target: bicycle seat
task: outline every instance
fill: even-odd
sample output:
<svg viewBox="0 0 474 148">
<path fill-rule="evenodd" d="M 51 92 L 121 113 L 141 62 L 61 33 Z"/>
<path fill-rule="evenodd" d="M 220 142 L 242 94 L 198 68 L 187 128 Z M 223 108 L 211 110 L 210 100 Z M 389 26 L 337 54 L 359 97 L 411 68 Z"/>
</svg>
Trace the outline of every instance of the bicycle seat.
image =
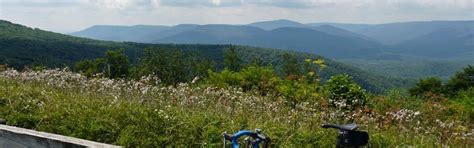
<svg viewBox="0 0 474 148">
<path fill-rule="evenodd" d="M 320 127 L 325 128 L 333 128 L 346 131 L 353 131 L 357 130 L 358 126 L 357 124 L 353 123 L 350 124 L 340 125 L 325 124 Z"/>
</svg>

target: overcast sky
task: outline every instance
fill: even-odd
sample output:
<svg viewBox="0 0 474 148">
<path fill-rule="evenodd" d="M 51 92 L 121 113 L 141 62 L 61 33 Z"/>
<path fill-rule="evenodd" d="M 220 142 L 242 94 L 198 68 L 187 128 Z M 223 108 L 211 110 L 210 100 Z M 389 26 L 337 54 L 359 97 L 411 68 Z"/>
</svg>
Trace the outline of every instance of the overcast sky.
<svg viewBox="0 0 474 148">
<path fill-rule="evenodd" d="M 185 23 L 204 24 L 246 24 L 252 22 L 279 19 L 288 19 L 304 23 L 323 22 L 366 23 L 380 23 L 410 21 L 443 20 L 474 20 L 474 0 L 0 0 L 0 19 L 6 20 L 25 25 L 58 32 L 69 32 L 81 30 L 94 25 L 134 25 L 138 24 L 161 25 L 172 25 Z"/>
</svg>

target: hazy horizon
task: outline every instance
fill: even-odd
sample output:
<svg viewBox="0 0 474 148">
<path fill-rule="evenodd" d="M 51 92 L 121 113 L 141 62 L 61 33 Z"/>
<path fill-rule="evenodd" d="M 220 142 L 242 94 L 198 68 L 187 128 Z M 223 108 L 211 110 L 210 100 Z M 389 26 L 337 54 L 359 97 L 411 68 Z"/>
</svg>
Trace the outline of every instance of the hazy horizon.
<svg viewBox="0 0 474 148">
<path fill-rule="evenodd" d="M 36 28 L 63 33 L 68 33 L 81 30 L 94 25 L 160 25 L 195 24 L 247 24 L 255 22 L 285 19 L 303 23 L 315 23 L 324 22 L 366 24 L 376 24 L 417 21 L 450 20 L 474 20 L 473 1 L 469 0 L 388 0 L 384 1 L 374 0 L 363 0 L 355 2 L 348 0 L 296 0 L 292 1 L 274 0 L 180 0 L 176 1 L 168 0 L 72 0 L 67 2 L 58 0 L 0 0 L 0 19 L 6 20 Z"/>
</svg>

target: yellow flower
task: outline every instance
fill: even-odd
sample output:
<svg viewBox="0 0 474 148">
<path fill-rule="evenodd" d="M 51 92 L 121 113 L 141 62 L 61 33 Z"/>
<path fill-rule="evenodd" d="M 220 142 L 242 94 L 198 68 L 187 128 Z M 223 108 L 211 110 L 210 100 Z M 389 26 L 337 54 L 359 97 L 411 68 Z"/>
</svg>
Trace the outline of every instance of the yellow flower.
<svg viewBox="0 0 474 148">
<path fill-rule="evenodd" d="M 324 64 L 324 60 L 322 59 L 318 59 L 312 62 L 315 64 L 322 65 Z"/>
<path fill-rule="evenodd" d="M 324 64 L 318 66 L 322 67 L 320 68 L 323 69 L 327 67 L 328 66 Z"/>
</svg>

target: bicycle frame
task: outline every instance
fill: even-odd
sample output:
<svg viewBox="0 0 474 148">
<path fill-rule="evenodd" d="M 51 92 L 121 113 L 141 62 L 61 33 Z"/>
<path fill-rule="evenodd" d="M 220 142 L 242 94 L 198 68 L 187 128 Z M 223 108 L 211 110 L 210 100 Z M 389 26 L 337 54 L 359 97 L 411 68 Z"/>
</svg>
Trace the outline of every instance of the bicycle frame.
<svg viewBox="0 0 474 148">
<path fill-rule="evenodd" d="M 232 145 L 232 148 L 239 148 L 238 139 L 242 137 L 243 136 L 247 136 L 251 137 L 255 139 L 255 141 L 251 142 L 252 147 L 255 148 L 259 148 L 259 145 L 263 142 L 267 142 L 270 140 L 268 139 L 262 135 L 259 135 L 259 133 L 254 132 L 247 130 L 241 130 L 239 131 L 233 135 L 227 135 L 224 131 L 224 148 L 225 148 L 226 144 L 227 144 L 227 140 L 231 141 Z"/>
</svg>

